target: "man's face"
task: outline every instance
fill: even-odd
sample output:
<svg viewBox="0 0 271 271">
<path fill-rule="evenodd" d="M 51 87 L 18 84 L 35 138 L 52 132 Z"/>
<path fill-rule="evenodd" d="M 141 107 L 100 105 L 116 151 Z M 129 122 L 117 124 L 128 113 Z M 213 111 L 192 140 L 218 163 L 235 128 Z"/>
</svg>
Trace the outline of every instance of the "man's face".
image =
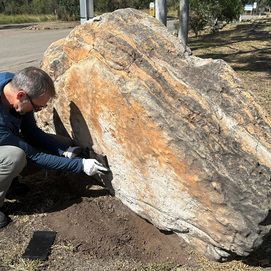
<svg viewBox="0 0 271 271">
<path fill-rule="evenodd" d="M 42 110 L 42 108 L 46 106 L 50 98 L 50 96 L 46 93 L 43 95 L 36 98 L 31 98 L 26 92 L 21 90 L 17 94 L 17 104 L 14 105 L 15 110 L 20 114 L 23 115 L 28 112 L 32 111 L 37 112 L 41 110 Z"/>
</svg>

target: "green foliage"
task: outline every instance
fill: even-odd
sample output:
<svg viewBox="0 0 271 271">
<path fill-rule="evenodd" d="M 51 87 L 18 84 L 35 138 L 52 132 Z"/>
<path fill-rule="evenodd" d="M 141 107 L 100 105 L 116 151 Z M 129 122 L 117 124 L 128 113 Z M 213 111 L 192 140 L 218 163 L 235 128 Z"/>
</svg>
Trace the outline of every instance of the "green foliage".
<svg viewBox="0 0 271 271">
<path fill-rule="evenodd" d="M 68 20 L 66 21 L 74 20 L 78 20 L 80 17 L 80 4 L 79 0 L 61 0 L 59 1 L 58 16 L 59 16 L 61 20 Z"/>
<path fill-rule="evenodd" d="M 54 15 L 29 15 L 25 14 L 21 15 L 8 15 L 0 14 L 0 24 L 17 24 L 29 22 L 39 22 L 54 21 L 55 19 Z"/>
<path fill-rule="evenodd" d="M 0 0 L 0 13 L 4 13 L 6 15 L 28 14 L 52 14 L 55 8 L 57 8 L 59 0 Z"/>
<path fill-rule="evenodd" d="M 58 17 L 62 20 L 78 20 L 80 17 L 80 0 L 0 0 L 0 13 L 7 15 L 30 14 L 53 14 L 56 8 Z M 150 0 L 93 0 L 94 4 L 94 12 L 111 12 L 117 9 L 123 8 L 148 9 Z"/>
<path fill-rule="evenodd" d="M 144 9 L 148 9 L 149 7 L 149 2 L 151 1 L 145 0 L 94 0 L 94 10 L 98 12 L 111 12 L 117 9 L 127 8 Z"/>
<path fill-rule="evenodd" d="M 189 26 L 194 32 L 197 37 L 199 31 L 203 30 L 207 25 L 212 25 L 218 20 L 224 20 L 228 22 L 238 18 L 243 8 L 242 0 L 189 0 Z M 180 4 L 179 0 L 171 0 L 170 3 L 171 7 L 175 2 L 175 9 L 179 9 Z"/>
<path fill-rule="evenodd" d="M 270 6 L 271 8 L 271 0 L 262 0 L 258 2 L 258 6 Z"/>
<path fill-rule="evenodd" d="M 114 1 L 112 0 L 97 0 L 99 1 L 94 1 L 94 10 L 97 11 L 104 13 L 105 12 L 110 12 L 114 11 L 115 7 L 114 9 Z M 116 3 L 117 5 L 117 0 Z M 124 2 L 126 2 L 125 0 Z"/>
<path fill-rule="evenodd" d="M 5 13 L 9 15 L 12 14 L 17 14 L 21 11 L 19 10 L 20 8 L 20 2 L 22 1 L 9 1 L 5 0 L 7 1 L 2 1 L 4 7 Z"/>
<path fill-rule="evenodd" d="M 56 9 L 58 15 L 62 18 L 60 19 L 69 20 L 73 19 L 75 20 L 79 19 L 80 13 L 80 7 L 79 0 L 0 0 L 0 13 L 7 15 L 30 14 L 54 14 L 54 10 Z"/>
<path fill-rule="evenodd" d="M 190 0 L 189 3 L 189 24 L 190 28 L 194 31 L 195 35 L 198 36 L 199 31 L 203 30 L 206 25 L 210 22 L 210 15 L 209 15 L 211 8 L 211 1 L 207 0 L 198 1 L 196 0 Z"/>
<path fill-rule="evenodd" d="M 242 9 L 243 9 L 243 4 L 242 6 L 241 0 L 218 0 L 220 1 L 215 1 L 211 4 L 210 8 L 211 14 L 212 19 L 225 20 L 228 22 L 238 18 L 240 14 Z"/>
<path fill-rule="evenodd" d="M 257 2 L 257 6 L 271 6 L 271 0 L 256 0 L 258 1 L 252 0 L 242 0 L 242 3 L 243 5 L 248 4 L 254 4 L 252 3 Z"/>
</svg>

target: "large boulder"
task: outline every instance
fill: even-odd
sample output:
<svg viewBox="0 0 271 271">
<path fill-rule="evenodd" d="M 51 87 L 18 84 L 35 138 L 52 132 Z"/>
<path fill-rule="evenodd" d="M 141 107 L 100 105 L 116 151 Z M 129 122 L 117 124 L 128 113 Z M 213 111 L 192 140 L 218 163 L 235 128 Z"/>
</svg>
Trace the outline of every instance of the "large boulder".
<svg viewBox="0 0 271 271">
<path fill-rule="evenodd" d="M 131 9 L 123 9 L 97 17 L 74 29 L 67 37 L 52 44 L 44 54 L 42 68 L 51 75 L 55 82 L 58 96 L 48 109 L 48 114 L 41 113 L 38 117 L 38 122 L 45 130 L 70 135 L 78 145 L 91 148 L 97 153 L 107 155 L 113 176 L 103 179 L 111 191 L 135 212 L 152 223 L 160 229 L 174 232 L 194 246 L 208 257 L 215 260 L 224 260 L 236 255 L 246 256 L 262 243 L 270 228 L 271 142 L 270 118 L 250 91 L 245 89 L 241 81 L 229 65 L 222 60 L 202 59 L 192 56 L 189 49 L 179 39 L 175 37 L 159 22 L 147 14 Z"/>
</svg>

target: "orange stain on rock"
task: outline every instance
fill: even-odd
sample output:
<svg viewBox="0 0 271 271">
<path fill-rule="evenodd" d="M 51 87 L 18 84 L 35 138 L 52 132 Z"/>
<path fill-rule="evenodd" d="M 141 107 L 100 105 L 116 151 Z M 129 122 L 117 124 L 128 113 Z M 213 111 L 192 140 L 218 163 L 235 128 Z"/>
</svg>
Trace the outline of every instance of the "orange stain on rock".
<svg viewBox="0 0 271 271">
<path fill-rule="evenodd" d="M 92 45 L 86 45 L 82 42 L 78 42 L 78 46 L 73 47 L 72 40 L 70 45 L 68 41 L 65 45 L 65 52 L 75 61 L 79 61 L 87 57 L 92 59 L 92 66 L 86 68 L 82 65 L 70 70 L 67 82 L 66 81 L 65 91 L 69 96 L 70 100 L 74 100 L 91 128 L 98 134 L 98 141 L 102 142 L 102 130 L 99 121 L 100 116 L 103 115 L 103 121 L 108 122 L 110 126 L 109 132 L 122 149 L 127 160 L 131 161 L 135 168 L 138 168 L 143 175 L 150 176 L 149 167 L 158 166 L 160 171 L 168 170 L 174 175 L 172 181 L 176 187 L 187 190 L 192 197 L 205 203 L 208 208 L 213 209 L 210 202 L 199 183 L 198 170 L 190 167 L 185 161 L 180 161 L 175 155 L 173 150 L 168 146 L 165 132 L 154 123 L 149 120 L 144 106 L 137 101 L 133 100 L 132 95 L 128 93 L 129 99 L 125 99 L 116 81 L 116 73 L 125 78 L 124 81 L 139 82 L 151 95 L 155 95 L 150 87 L 144 82 L 149 81 L 163 96 L 163 100 L 158 97 L 165 108 L 169 105 L 174 107 L 174 100 L 163 88 L 157 81 L 144 71 L 134 64 L 129 67 L 130 74 L 136 74 L 136 78 L 131 77 L 127 72 L 122 70 L 116 71 L 111 75 L 110 67 L 107 62 L 107 59 L 102 56 L 100 52 L 92 50 Z M 166 68 L 159 70 L 165 81 L 176 92 L 191 96 L 200 103 L 203 108 L 208 109 L 208 106 L 202 98 L 200 94 L 192 90 L 188 90 L 186 86 L 173 80 Z M 106 75 L 98 69 L 100 65 L 106 65 L 108 70 Z M 196 129 L 188 120 L 184 120 L 192 129 Z M 146 59 L 152 67 L 156 64 L 150 59 Z M 127 67 L 128 63 L 123 59 L 121 60 Z M 188 109 L 184 106 L 182 111 L 185 113 Z M 85 99 L 76 99 L 81 96 Z M 78 76 L 79 72 L 77 69 L 80 69 L 80 76 Z M 90 28 L 86 26 L 84 30 Z M 135 48 L 137 45 L 132 43 Z M 92 35 L 89 40 L 92 41 Z M 132 44 L 129 39 L 128 43 Z M 206 126 L 207 131 L 210 129 Z"/>
<path fill-rule="evenodd" d="M 101 123 L 98 123 L 99 116 L 103 115 L 105 121 L 115 128 L 108 130 L 124 152 L 123 155 L 132 163 L 134 167 L 139 169 L 142 174 L 148 177 L 150 173 L 149 166 L 158 166 L 153 164 L 154 161 L 158 163 L 160 172 L 165 170 L 169 167 L 169 171 L 175 172 L 175 176 L 172 181 L 174 185 L 182 190 L 184 189 L 183 181 L 192 197 L 195 197 L 205 203 L 208 208 L 212 209 L 211 203 L 198 183 L 198 176 L 199 172 L 195 169 L 189 167 L 185 161 L 180 161 L 175 155 L 173 151 L 166 142 L 164 132 L 154 123 L 150 122 L 147 118 L 144 106 L 135 101 L 130 97 L 129 101 L 125 100 L 115 81 L 110 81 L 110 75 L 106 78 L 96 70 L 91 72 L 91 86 L 88 87 L 92 90 L 92 105 L 94 109 L 92 119 L 96 121 L 94 129 L 98 129 L 100 133 L 99 137 L 102 143 L 102 132 L 99 128 Z M 104 114 L 109 111 L 112 114 Z"/>
</svg>

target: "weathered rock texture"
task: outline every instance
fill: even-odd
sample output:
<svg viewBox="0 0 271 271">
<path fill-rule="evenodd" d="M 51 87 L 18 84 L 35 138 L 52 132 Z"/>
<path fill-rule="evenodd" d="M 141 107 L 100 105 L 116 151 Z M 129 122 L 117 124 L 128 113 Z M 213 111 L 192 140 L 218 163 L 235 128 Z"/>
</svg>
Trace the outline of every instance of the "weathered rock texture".
<svg viewBox="0 0 271 271">
<path fill-rule="evenodd" d="M 43 114 L 39 116 L 39 123 L 61 133 L 66 130 L 79 145 L 91 147 L 98 153 L 107 155 L 112 171 L 111 184 L 116 196 L 137 213 L 161 229 L 175 232 L 210 258 L 217 260 L 226 259 L 234 255 L 246 256 L 262 243 L 264 236 L 269 232 L 271 220 L 268 216 L 270 208 L 271 126 L 270 119 L 251 92 L 245 89 L 242 83 L 230 66 L 222 60 L 202 59 L 191 56 L 188 49 L 159 22 L 145 13 L 130 9 L 126 9 L 103 15 L 75 28 L 66 38 L 52 44 L 44 54 L 42 68 L 50 74 L 55 81 L 58 97 L 48 111 L 54 114 Z"/>
</svg>

